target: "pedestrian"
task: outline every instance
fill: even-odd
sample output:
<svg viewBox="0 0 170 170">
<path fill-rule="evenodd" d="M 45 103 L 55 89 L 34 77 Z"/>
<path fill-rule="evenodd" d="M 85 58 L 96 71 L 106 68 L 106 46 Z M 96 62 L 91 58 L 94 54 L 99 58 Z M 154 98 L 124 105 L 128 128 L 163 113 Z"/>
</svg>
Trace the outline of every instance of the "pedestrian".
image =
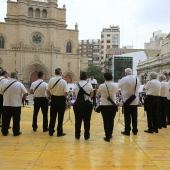
<svg viewBox="0 0 170 170">
<path fill-rule="evenodd" d="M 139 102 L 138 91 L 138 90 L 140 86 L 140 82 L 138 78 L 134 76 L 131 68 L 126 68 L 125 71 L 125 77 L 122 78 L 118 83 L 118 88 L 121 89 L 122 99 L 124 104 L 129 98 L 130 98 L 133 93 L 136 97 L 130 104 L 126 106 L 123 104 L 124 118 L 125 124 L 125 130 L 120 132 L 124 135 L 130 136 L 131 126 L 131 120 L 132 122 L 132 131 L 135 136 L 138 132 L 137 123 L 138 114 L 138 110 L 137 107 Z"/>
<path fill-rule="evenodd" d="M 50 116 L 49 131 L 49 135 L 52 136 L 55 131 L 54 129 L 56 121 L 56 118 L 58 114 L 57 137 L 58 135 L 58 137 L 67 135 L 63 131 L 63 122 L 66 105 L 66 98 L 68 95 L 68 89 L 67 82 L 60 76 L 62 76 L 62 72 L 61 68 L 56 68 L 55 71 L 55 77 L 50 79 L 48 86 L 48 90 L 47 93 L 50 98 L 51 96 L 51 101 Z"/>
<path fill-rule="evenodd" d="M 2 88 L 3 84 L 7 81 L 8 81 L 9 74 L 8 73 L 6 70 L 2 70 L 0 74 L 0 90 Z M 3 95 L 1 90 L 0 93 L 0 127 L 2 127 L 2 119 L 3 105 Z"/>
<path fill-rule="evenodd" d="M 161 84 L 157 79 L 157 73 L 155 72 L 151 72 L 149 76 L 150 80 L 148 81 L 146 85 L 144 85 L 143 90 L 144 91 L 146 92 L 147 102 L 146 111 L 147 115 L 148 129 L 146 130 L 144 130 L 144 132 L 149 133 L 154 133 L 152 132 L 158 133 L 158 117 L 159 101 L 160 92 L 161 88 Z"/>
<path fill-rule="evenodd" d="M 82 97 L 85 103 L 85 107 L 79 108 L 75 108 L 75 105 L 73 105 L 74 112 L 75 116 L 75 138 L 78 139 L 80 138 L 81 134 L 81 128 L 82 120 L 84 123 L 84 136 L 85 140 L 88 140 L 90 137 L 90 124 L 92 111 L 93 107 L 92 105 L 91 98 L 93 95 L 93 88 L 91 84 L 87 82 L 87 74 L 84 72 L 82 72 L 80 76 L 80 81 L 75 85 L 74 90 L 75 103 L 74 104 L 78 102 L 79 98 L 78 99 L 79 95 L 81 97 L 79 92 L 81 87 L 85 93 L 84 93 Z M 81 102 L 80 103 L 81 105 Z"/>
<path fill-rule="evenodd" d="M 37 119 L 38 113 L 41 107 L 41 109 L 43 117 L 43 132 L 47 132 L 48 130 L 48 107 L 47 90 L 47 85 L 49 85 L 45 82 L 44 81 L 44 73 L 41 71 L 39 71 L 38 74 L 38 80 L 34 81 L 31 85 L 30 90 L 30 94 L 33 94 L 34 96 L 34 105 L 33 118 L 32 125 L 33 131 L 36 131 L 38 127 L 37 123 Z"/>
<path fill-rule="evenodd" d="M 4 83 L 3 87 L 2 85 L 3 99 L 3 105 L 4 111 L 3 109 L 2 126 L 2 134 L 5 136 L 7 136 L 9 132 L 8 131 L 9 126 L 11 118 L 13 118 L 13 128 L 12 128 L 14 137 L 15 136 L 17 136 L 21 134 L 20 129 L 20 119 L 22 102 L 22 98 L 25 98 L 28 94 L 26 89 L 23 84 L 18 81 L 18 76 L 16 72 L 12 72 L 10 75 L 10 79 Z"/>
<path fill-rule="evenodd" d="M 114 120 L 116 114 L 117 108 L 117 106 L 115 106 L 108 100 L 109 95 L 110 97 L 115 104 L 116 105 L 116 94 L 117 94 L 119 90 L 117 85 L 111 81 L 113 77 L 111 73 L 104 73 L 105 83 L 101 84 L 98 89 L 98 94 L 102 95 L 101 96 L 101 102 L 100 106 L 101 108 L 101 112 L 103 120 L 105 135 L 104 140 L 108 142 L 110 141 L 110 140 L 113 136 Z"/>
</svg>

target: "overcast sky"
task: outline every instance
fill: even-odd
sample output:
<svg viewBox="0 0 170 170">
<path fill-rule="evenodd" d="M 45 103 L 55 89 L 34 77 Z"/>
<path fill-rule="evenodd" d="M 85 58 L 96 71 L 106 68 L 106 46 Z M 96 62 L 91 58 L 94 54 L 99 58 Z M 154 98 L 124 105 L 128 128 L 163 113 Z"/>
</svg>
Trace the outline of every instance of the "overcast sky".
<svg viewBox="0 0 170 170">
<path fill-rule="evenodd" d="M 58 0 L 58 5 L 62 8 L 64 3 L 66 5 L 67 13 L 67 22 L 68 28 L 74 28 L 75 23 L 77 22 L 79 27 L 79 40 L 86 39 L 100 39 L 101 32 L 104 27 L 108 27 L 111 25 L 119 25 L 121 33 L 121 46 L 126 45 L 132 45 L 136 48 L 143 48 L 145 42 L 149 42 L 151 36 L 154 31 L 161 30 L 165 33 L 170 33 L 170 13 L 169 15 L 170 7 L 170 0 Z M 4 18 L 6 15 L 6 0 L 0 0 L 0 21 L 4 22 Z"/>
</svg>

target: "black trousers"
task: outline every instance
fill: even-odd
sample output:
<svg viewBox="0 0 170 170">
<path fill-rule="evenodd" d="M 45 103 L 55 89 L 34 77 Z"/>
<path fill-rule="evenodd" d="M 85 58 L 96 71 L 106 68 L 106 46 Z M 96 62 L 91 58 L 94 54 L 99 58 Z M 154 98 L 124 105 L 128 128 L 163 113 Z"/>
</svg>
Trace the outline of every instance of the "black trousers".
<svg viewBox="0 0 170 170">
<path fill-rule="evenodd" d="M 65 96 L 53 96 L 52 94 L 51 101 L 50 116 L 49 131 L 50 134 L 52 134 L 56 131 L 54 129 L 56 121 L 57 114 L 58 114 L 58 118 L 57 133 L 59 135 L 63 133 L 63 122 L 65 110 L 66 104 L 66 100 Z"/>
<path fill-rule="evenodd" d="M 137 105 L 131 105 L 124 107 L 124 117 L 125 127 L 125 131 L 126 133 L 130 133 L 131 129 L 131 120 L 132 122 L 132 131 L 133 133 L 137 133 L 138 132 L 137 125 L 137 118 L 138 116 Z"/>
<path fill-rule="evenodd" d="M 159 97 L 159 105 L 158 120 L 158 126 L 159 128 L 166 127 L 167 127 L 166 119 L 167 105 L 167 97 Z"/>
<path fill-rule="evenodd" d="M 35 97 L 34 100 L 34 104 L 33 119 L 32 125 L 33 129 L 34 129 L 36 130 L 38 126 L 37 125 L 37 119 L 38 113 L 40 109 L 40 107 L 43 115 L 43 130 L 46 130 L 48 127 L 48 99 L 45 97 L 38 97 L 40 98 Z"/>
<path fill-rule="evenodd" d="M 112 135 L 114 126 L 114 120 L 116 113 L 117 108 L 113 106 L 107 105 L 109 106 L 101 106 L 101 112 L 103 120 L 105 134 L 106 138 L 109 138 L 109 140 Z"/>
<path fill-rule="evenodd" d="M 150 131 L 157 130 L 158 130 L 158 116 L 159 102 L 159 98 L 160 97 L 156 96 L 147 95 L 147 116 L 148 128 Z"/>
<path fill-rule="evenodd" d="M 2 124 L 2 119 L 3 107 L 3 95 L 0 94 L 0 118 Z"/>
<path fill-rule="evenodd" d="M 13 134 L 18 134 L 20 130 L 20 121 L 21 107 L 17 107 L 3 106 L 3 111 L 4 109 L 2 119 L 2 128 L 1 130 L 3 135 L 7 135 L 9 133 L 8 131 L 10 123 L 11 118 L 13 118 Z"/>
<path fill-rule="evenodd" d="M 168 124 L 170 124 L 170 100 L 167 100 L 167 112 L 166 110 L 167 120 Z"/>
<path fill-rule="evenodd" d="M 77 112 L 76 111 L 74 112 L 75 116 L 75 137 L 79 138 L 81 134 L 81 130 L 82 120 L 84 123 L 84 136 L 85 138 L 89 138 L 90 136 L 90 125 L 92 110 L 93 107 L 92 104 L 89 108 L 85 108 L 84 110 Z"/>
</svg>

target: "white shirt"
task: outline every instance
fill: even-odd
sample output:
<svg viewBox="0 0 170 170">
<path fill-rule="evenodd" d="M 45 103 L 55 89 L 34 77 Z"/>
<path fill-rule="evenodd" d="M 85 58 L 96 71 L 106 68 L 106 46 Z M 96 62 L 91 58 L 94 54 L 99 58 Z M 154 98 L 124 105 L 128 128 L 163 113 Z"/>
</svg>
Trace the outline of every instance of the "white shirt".
<svg viewBox="0 0 170 170">
<path fill-rule="evenodd" d="M 168 100 L 170 100 L 170 80 L 168 81 L 169 85 L 169 91 Z"/>
<path fill-rule="evenodd" d="M 95 79 L 89 79 L 88 82 L 92 84 L 97 84 L 97 80 Z"/>
<path fill-rule="evenodd" d="M 165 81 L 162 81 L 161 83 L 160 96 L 163 97 L 168 97 L 169 93 L 169 83 Z"/>
<path fill-rule="evenodd" d="M 84 89 L 85 92 L 89 94 L 91 94 L 89 93 L 93 91 L 93 88 L 91 84 L 92 83 L 86 83 L 88 82 L 84 80 L 80 80 L 79 82 L 80 86 L 84 88 L 82 89 Z M 79 87 L 75 84 L 73 91 L 75 94 L 77 98 L 77 96 L 79 91 Z M 87 100 L 91 100 L 91 97 L 90 97 L 86 95 L 84 95 L 86 101 Z M 83 86 L 85 85 L 85 87 L 83 87 Z"/>
<path fill-rule="evenodd" d="M 68 88 L 67 83 L 66 81 L 62 79 L 62 77 L 57 75 L 56 77 L 50 79 L 47 89 L 50 91 L 51 95 L 58 96 L 65 96 L 65 92 L 68 92 Z M 61 79 L 55 86 L 52 90 L 52 88 L 54 84 L 55 84 L 57 80 L 58 80 Z"/>
<path fill-rule="evenodd" d="M 127 75 L 127 76 L 122 78 L 118 83 L 118 88 L 121 89 L 122 99 L 123 97 L 123 102 L 124 102 L 133 94 L 134 94 L 135 87 L 136 81 L 136 77 L 133 75 Z M 138 91 L 140 86 L 140 82 L 138 78 L 137 77 L 137 82 L 135 94 L 136 96 L 135 100 L 129 105 L 138 105 L 139 101 Z"/>
<path fill-rule="evenodd" d="M 44 81 L 42 79 L 38 79 L 38 80 L 32 83 L 30 89 L 34 91 L 34 90 L 40 82 L 41 82 L 42 82 L 40 85 L 38 87 L 35 91 L 34 93 L 34 97 L 38 97 L 36 98 L 42 97 L 46 97 L 46 92 L 48 84 L 45 82 L 43 82 L 41 81 Z"/>
<path fill-rule="evenodd" d="M 22 105 L 22 94 L 28 93 L 27 92 L 27 91 L 23 84 L 17 81 L 17 82 L 14 83 L 4 92 L 3 97 L 3 106 L 21 107 Z M 8 85 L 9 85 L 14 81 L 16 81 L 16 79 L 11 78 L 7 81 L 6 81 L 2 87 L 2 91 L 4 91 Z"/>
<path fill-rule="evenodd" d="M 159 96 L 160 96 L 161 83 L 156 79 L 152 79 L 152 80 L 147 82 L 147 84 L 143 87 L 147 90 L 144 91 L 146 91 L 146 95 Z"/>
<path fill-rule="evenodd" d="M 107 100 L 107 96 L 108 98 L 110 93 L 111 100 L 112 99 L 115 103 L 116 105 L 116 94 L 119 90 L 117 85 L 114 83 L 110 81 L 106 81 L 105 83 L 100 85 L 98 89 L 98 93 L 102 94 L 101 95 L 101 105 L 114 105 L 109 101 Z M 106 83 L 107 85 L 107 87 L 106 88 Z M 108 90 L 107 91 L 107 88 L 108 86 L 108 89 Z M 109 90 L 109 91 L 109 95 L 108 92 L 108 91 Z"/>
<path fill-rule="evenodd" d="M 3 94 L 2 89 L 3 84 L 7 81 L 9 80 L 7 79 L 3 76 L 0 76 L 0 94 L 2 95 Z"/>
</svg>

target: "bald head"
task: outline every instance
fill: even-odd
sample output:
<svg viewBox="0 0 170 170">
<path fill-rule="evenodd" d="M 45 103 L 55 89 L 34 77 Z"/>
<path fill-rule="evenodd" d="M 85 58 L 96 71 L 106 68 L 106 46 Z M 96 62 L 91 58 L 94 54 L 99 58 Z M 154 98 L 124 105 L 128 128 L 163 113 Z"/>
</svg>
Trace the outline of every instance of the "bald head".
<svg viewBox="0 0 170 170">
<path fill-rule="evenodd" d="M 125 74 L 128 75 L 132 75 L 132 73 L 133 73 L 131 68 L 126 68 L 125 70 Z"/>
<path fill-rule="evenodd" d="M 164 75 L 160 75 L 159 78 L 160 83 L 161 81 L 165 81 L 166 80 L 166 76 Z"/>
</svg>

